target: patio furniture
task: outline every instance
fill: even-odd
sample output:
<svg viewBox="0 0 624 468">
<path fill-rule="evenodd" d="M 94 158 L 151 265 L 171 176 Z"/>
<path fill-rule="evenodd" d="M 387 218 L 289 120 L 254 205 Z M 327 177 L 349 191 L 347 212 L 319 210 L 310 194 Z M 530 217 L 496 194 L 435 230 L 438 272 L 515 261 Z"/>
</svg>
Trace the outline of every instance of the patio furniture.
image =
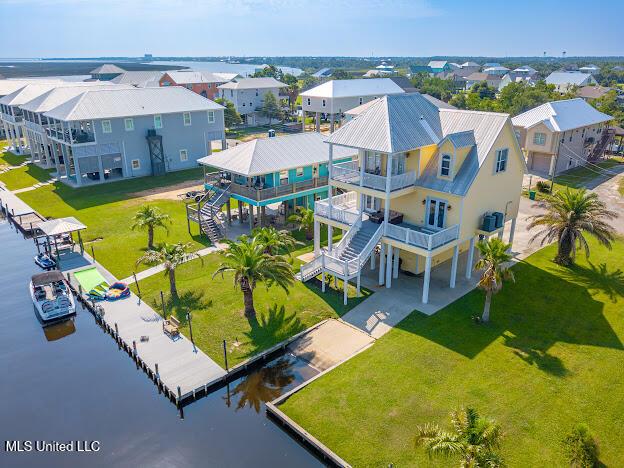
<svg viewBox="0 0 624 468">
<path fill-rule="evenodd" d="M 179 331 L 180 323 L 178 319 L 174 316 L 170 316 L 167 320 L 163 321 L 163 330 L 165 334 L 172 338 L 179 335 Z"/>
<path fill-rule="evenodd" d="M 403 222 L 403 213 L 395 212 L 397 211 L 390 210 L 389 215 L 389 223 L 397 225 Z M 369 220 L 377 224 L 381 224 L 384 220 L 384 212 L 380 210 L 369 215 Z"/>
</svg>

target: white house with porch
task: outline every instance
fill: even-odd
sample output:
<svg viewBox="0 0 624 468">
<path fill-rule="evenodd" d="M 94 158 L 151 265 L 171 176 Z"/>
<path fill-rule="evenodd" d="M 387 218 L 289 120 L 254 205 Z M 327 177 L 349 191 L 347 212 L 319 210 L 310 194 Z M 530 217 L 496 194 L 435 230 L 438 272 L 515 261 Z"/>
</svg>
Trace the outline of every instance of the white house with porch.
<svg viewBox="0 0 624 468">
<path fill-rule="evenodd" d="M 399 274 L 423 277 L 422 302 L 428 303 L 432 268 L 450 262 L 449 288 L 456 287 L 460 253 L 467 263 L 461 268 L 468 279 L 473 273 L 475 244 L 480 237 L 502 236 L 506 221 L 511 222 L 509 243 L 513 238 L 526 165 L 508 114 L 439 108 L 418 93 L 384 96 L 327 138 L 329 149 L 329 198 L 315 202 L 314 260 L 302 266 L 300 277 L 305 281 L 320 275 L 324 291 L 327 274 L 344 280 L 344 301 L 347 302 L 347 283 L 354 280 L 359 294 L 362 273 L 366 270 L 378 268 L 378 284 L 390 288 Z M 334 153 L 337 146 L 358 150 L 358 159 L 341 163 L 335 162 Z M 326 249 L 321 249 L 320 223 L 328 225 L 328 244 Z M 337 245 L 332 243 L 333 229 L 342 229 L 344 234 Z"/>
</svg>

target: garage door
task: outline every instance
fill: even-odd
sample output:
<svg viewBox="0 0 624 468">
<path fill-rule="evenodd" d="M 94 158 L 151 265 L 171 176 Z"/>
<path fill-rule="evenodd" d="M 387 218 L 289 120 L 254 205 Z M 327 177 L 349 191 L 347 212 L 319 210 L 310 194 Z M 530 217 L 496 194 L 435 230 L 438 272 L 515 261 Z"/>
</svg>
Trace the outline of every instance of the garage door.
<svg viewBox="0 0 624 468">
<path fill-rule="evenodd" d="M 551 160 L 551 156 L 549 155 L 538 153 L 532 153 L 532 162 L 529 166 L 529 170 L 536 172 L 548 173 L 550 170 Z"/>
</svg>

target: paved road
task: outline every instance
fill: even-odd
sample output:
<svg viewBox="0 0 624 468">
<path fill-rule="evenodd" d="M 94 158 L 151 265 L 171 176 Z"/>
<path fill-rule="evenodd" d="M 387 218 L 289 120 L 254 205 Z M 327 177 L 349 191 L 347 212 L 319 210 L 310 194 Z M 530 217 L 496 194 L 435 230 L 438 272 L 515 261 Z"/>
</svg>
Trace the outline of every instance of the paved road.
<svg viewBox="0 0 624 468">
<path fill-rule="evenodd" d="M 621 195 L 618 190 L 620 182 L 624 179 L 624 165 L 620 165 L 609 169 L 620 174 L 602 183 L 592 190 L 597 193 L 602 201 L 604 201 L 609 209 L 619 214 L 619 217 L 611 222 L 612 226 L 621 234 L 624 234 L 624 196 Z"/>
</svg>

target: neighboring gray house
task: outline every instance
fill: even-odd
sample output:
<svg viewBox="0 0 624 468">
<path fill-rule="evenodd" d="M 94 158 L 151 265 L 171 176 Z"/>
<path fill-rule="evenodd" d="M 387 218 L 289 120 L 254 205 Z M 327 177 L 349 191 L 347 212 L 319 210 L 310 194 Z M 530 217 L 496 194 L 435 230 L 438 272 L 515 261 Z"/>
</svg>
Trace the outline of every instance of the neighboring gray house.
<svg viewBox="0 0 624 468">
<path fill-rule="evenodd" d="M 193 92 L 181 87 L 89 90 L 44 113 L 46 130 L 59 179 L 69 184 L 78 186 L 89 183 L 110 181 L 114 179 L 154 175 L 195 167 L 198 159 L 211 153 L 211 141 L 218 140 L 225 141 L 223 107 Z"/>
<path fill-rule="evenodd" d="M 498 75 L 491 75 L 486 73 L 480 72 L 475 72 L 465 77 L 465 89 L 469 90 L 477 83 L 485 81 L 488 85 L 497 89 L 502 81 L 502 77 Z"/>
<path fill-rule="evenodd" d="M 241 115 L 247 125 L 254 125 L 264 123 L 269 120 L 258 111 L 263 106 L 264 98 L 268 93 L 273 93 L 278 101 L 283 98 L 280 95 L 280 90 L 289 86 L 271 77 L 268 78 L 248 78 L 236 79 L 218 86 L 220 97 L 232 102 L 237 110 Z"/>
<path fill-rule="evenodd" d="M 594 64 L 590 64 L 579 68 L 578 70 L 583 73 L 596 74 L 600 73 L 600 68 Z"/>
<path fill-rule="evenodd" d="M 389 78 L 374 78 L 372 79 L 331 80 L 301 93 L 302 109 L 304 120 L 306 112 L 313 112 L 316 116 L 316 131 L 320 131 L 320 120 L 321 114 L 330 115 L 331 129 L 333 133 L 334 116 L 340 116 L 346 111 L 382 96 L 405 93 L 404 89 Z"/>
<path fill-rule="evenodd" d="M 600 151 L 602 139 L 609 135 L 605 131 L 607 124 L 613 117 L 600 112 L 579 97 L 574 99 L 557 101 L 546 103 L 521 114 L 512 119 L 513 126 L 526 158 L 529 171 L 544 175 L 555 175 L 567 170 L 586 163 L 588 159 L 595 159 L 603 156 L 595 152 Z"/>
<path fill-rule="evenodd" d="M 483 69 L 483 73 L 485 73 L 491 75 L 496 75 L 501 77 L 505 75 L 510 71 L 509 68 L 502 66 L 495 66 L 491 67 L 488 67 Z"/>
<path fill-rule="evenodd" d="M 575 86 L 580 87 L 597 84 L 597 82 L 591 74 L 574 71 L 557 71 L 551 73 L 545 80 L 547 84 L 553 84 L 558 92 L 563 93 L 567 92 L 571 88 Z"/>
<path fill-rule="evenodd" d="M 52 149 L 52 144 L 46 133 L 47 119 L 43 114 L 82 94 L 88 89 L 132 89 L 132 85 L 121 85 L 115 84 L 110 81 L 104 82 L 91 82 L 89 87 L 85 87 L 83 83 L 76 83 L 75 87 L 68 84 L 55 87 L 27 102 L 19 106 L 23 117 L 23 130 L 29 145 L 31 161 L 36 163 L 45 168 L 51 168 L 56 166 L 56 161 Z"/>
<path fill-rule="evenodd" d="M 161 79 L 165 72 L 161 71 L 127 71 L 110 80 L 110 83 L 131 85 L 137 87 L 159 87 L 159 80 Z"/>
<path fill-rule="evenodd" d="M 503 77 L 499 84 L 498 89 L 500 91 L 508 85 L 512 83 L 519 83 L 523 82 L 529 86 L 533 86 L 537 83 L 533 78 L 527 75 L 519 75 L 512 71 L 504 76 Z"/>
<path fill-rule="evenodd" d="M 482 66 L 473 61 L 468 61 L 462 64 L 461 65 L 461 69 L 466 71 L 468 75 L 469 74 L 480 71 L 481 67 Z"/>
</svg>

